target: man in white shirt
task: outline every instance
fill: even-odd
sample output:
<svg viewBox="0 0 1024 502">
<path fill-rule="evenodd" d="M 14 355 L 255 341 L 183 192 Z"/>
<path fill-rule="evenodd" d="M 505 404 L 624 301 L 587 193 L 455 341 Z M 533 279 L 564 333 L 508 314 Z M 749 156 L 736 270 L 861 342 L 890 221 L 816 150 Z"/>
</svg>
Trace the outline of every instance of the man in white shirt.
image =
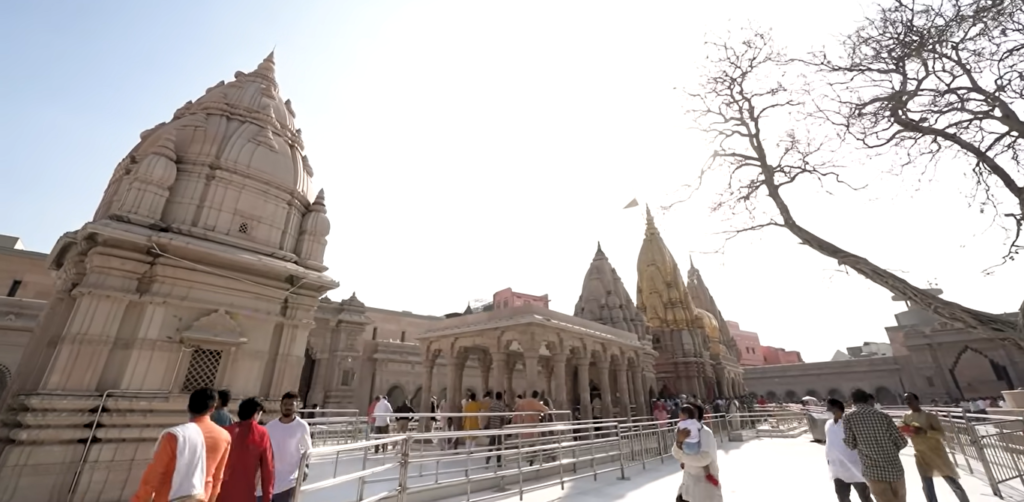
<svg viewBox="0 0 1024 502">
<path fill-rule="evenodd" d="M 825 449 L 827 462 L 834 481 L 835 491 L 839 502 L 850 502 L 851 487 L 856 491 L 861 502 L 872 502 L 869 488 L 862 474 L 862 467 L 861 462 L 856 451 L 852 450 L 844 444 L 844 428 L 842 419 L 845 409 L 843 402 L 833 398 L 826 400 L 826 410 L 834 416 L 825 425 L 826 444 Z"/>
<path fill-rule="evenodd" d="M 393 413 L 393 409 L 390 404 L 386 396 L 381 396 L 379 401 L 374 409 L 374 435 L 385 435 L 389 434 L 390 417 L 385 415 Z M 376 454 L 380 449 L 380 445 L 375 445 L 373 449 Z M 385 444 L 384 448 L 386 452 L 387 447 Z"/>
<path fill-rule="evenodd" d="M 265 425 L 270 439 L 273 452 L 275 476 L 274 493 L 269 499 L 263 495 L 259 486 L 257 486 L 257 502 L 291 502 L 295 496 L 295 486 L 299 476 L 304 476 L 306 468 L 302 461 L 303 453 L 312 450 L 310 429 L 307 423 L 296 416 L 298 394 L 288 391 L 281 398 L 281 417 Z"/>
</svg>

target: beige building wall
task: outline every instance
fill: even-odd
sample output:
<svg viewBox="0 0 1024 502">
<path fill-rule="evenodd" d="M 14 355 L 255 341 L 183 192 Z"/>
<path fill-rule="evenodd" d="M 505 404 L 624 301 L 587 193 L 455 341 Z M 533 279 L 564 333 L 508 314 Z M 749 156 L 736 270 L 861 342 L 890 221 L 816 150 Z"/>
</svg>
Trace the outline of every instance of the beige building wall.
<svg viewBox="0 0 1024 502">
<path fill-rule="evenodd" d="M 54 281 L 52 272 L 47 269 L 47 254 L 3 245 L 8 243 L 21 242 L 19 238 L 0 235 L 0 260 L 0 296 L 6 297 L 15 283 L 19 282 L 16 293 L 12 297 L 39 300 L 49 300 L 54 291 Z"/>
</svg>

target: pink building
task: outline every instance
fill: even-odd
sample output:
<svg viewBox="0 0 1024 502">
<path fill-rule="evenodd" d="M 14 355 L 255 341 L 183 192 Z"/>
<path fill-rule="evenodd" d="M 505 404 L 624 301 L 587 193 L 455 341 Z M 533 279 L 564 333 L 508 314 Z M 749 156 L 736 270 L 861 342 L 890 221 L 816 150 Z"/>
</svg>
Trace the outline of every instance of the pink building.
<svg viewBox="0 0 1024 502">
<path fill-rule="evenodd" d="M 728 326 L 729 331 L 736 343 L 740 353 L 740 362 L 741 366 L 763 366 L 765 362 L 758 334 L 754 332 L 742 330 L 737 322 L 733 321 L 726 321 Z"/>
<path fill-rule="evenodd" d="M 541 296 L 537 296 L 515 292 L 511 288 L 507 288 L 493 294 L 493 306 L 494 310 L 505 309 L 528 304 L 538 305 L 549 309 L 549 299 L 547 294 Z"/>
<path fill-rule="evenodd" d="M 792 364 L 803 363 L 802 357 L 799 351 L 787 351 L 786 349 L 767 346 L 762 346 L 762 354 L 764 358 L 764 365 L 771 365 Z"/>
</svg>

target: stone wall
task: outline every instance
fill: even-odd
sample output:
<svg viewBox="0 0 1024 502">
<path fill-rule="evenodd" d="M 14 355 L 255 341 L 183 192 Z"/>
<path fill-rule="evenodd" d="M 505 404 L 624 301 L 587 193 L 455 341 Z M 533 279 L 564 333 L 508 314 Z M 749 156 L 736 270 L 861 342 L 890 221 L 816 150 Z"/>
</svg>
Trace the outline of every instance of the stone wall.
<svg viewBox="0 0 1024 502">
<path fill-rule="evenodd" d="M 744 381 L 748 389 L 771 400 L 795 401 L 807 395 L 820 398 L 832 396 L 846 401 L 853 389 L 862 388 L 874 394 L 882 404 L 896 404 L 897 396 L 904 391 L 900 379 L 900 368 L 893 357 L 878 357 L 852 360 L 749 367 L 744 369 Z"/>
</svg>

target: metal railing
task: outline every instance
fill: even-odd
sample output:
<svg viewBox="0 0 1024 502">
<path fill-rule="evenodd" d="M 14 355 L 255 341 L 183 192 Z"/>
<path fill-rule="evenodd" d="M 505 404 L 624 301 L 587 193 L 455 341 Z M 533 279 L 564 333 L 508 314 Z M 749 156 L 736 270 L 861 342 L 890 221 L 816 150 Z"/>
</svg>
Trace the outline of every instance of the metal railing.
<svg viewBox="0 0 1024 502">
<path fill-rule="evenodd" d="M 526 492 L 567 483 L 573 480 L 618 471 L 620 479 L 628 479 L 626 469 L 638 465 L 645 470 L 652 462 L 664 463 L 675 441 L 677 424 L 674 420 L 659 421 L 652 417 L 614 418 L 569 422 L 565 413 L 550 413 L 538 423 L 511 425 L 495 430 L 443 430 L 424 433 L 413 431 L 397 434 L 369 434 L 365 440 L 317 447 L 303 455 L 309 466 L 309 478 L 296 483 L 296 502 L 345 501 L 371 502 L 386 499 L 404 502 L 411 495 L 440 490 L 432 499 L 457 497 L 468 502 L 480 502 L 517 493 L 521 499 Z M 703 422 L 721 442 L 728 441 L 730 431 L 747 426 L 770 430 L 773 424 L 794 422 L 801 413 L 791 409 L 763 409 L 748 413 L 706 415 Z M 455 421 L 470 414 L 402 414 L 405 419 L 424 420 L 440 416 L 443 424 L 449 416 Z M 480 421 L 494 413 L 474 414 Z M 536 413 L 500 414 L 537 417 Z"/>
<path fill-rule="evenodd" d="M 535 423 L 509 425 L 497 430 L 445 430 L 444 425 L 450 417 L 457 424 L 470 414 L 453 413 L 405 415 L 411 425 L 422 419 L 440 418 L 431 432 L 417 432 L 412 425 L 399 434 L 374 434 L 366 417 L 327 417 L 308 420 L 322 431 L 314 440 L 314 449 L 304 454 L 310 474 L 296 484 L 296 502 L 338 501 L 373 502 L 385 499 L 406 502 L 408 496 L 430 494 L 429 499 L 456 498 L 469 502 L 477 502 L 517 494 L 521 500 L 526 492 L 558 485 L 564 490 L 568 481 L 618 471 L 618 479 L 628 479 L 627 469 L 666 463 L 676 439 L 676 421 L 649 417 L 617 418 L 570 422 L 564 413 L 551 413 Z M 1024 417 L 968 414 L 956 409 L 927 409 L 938 414 L 947 433 L 946 444 L 956 466 L 973 474 L 979 466 L 995 496 L 1002 498 L 1001 484 L 1018 478 L 1024 482 Z M 808 413 L 821 413 L 825 409 L 793 406 L 768 406 L 737 413 L 707 414 L 703 421 L 720 443 L 731 441 L 732 432 L 754 432 L 760 438 L 781 437 L 806 431 Z M 900 423 L 907 410 L 891 409 L 884 410 Z M 492 413 L 474 414 L 482 426 Z M 517 414 L 537 417 L 535 413 Z"/>
</svg>

